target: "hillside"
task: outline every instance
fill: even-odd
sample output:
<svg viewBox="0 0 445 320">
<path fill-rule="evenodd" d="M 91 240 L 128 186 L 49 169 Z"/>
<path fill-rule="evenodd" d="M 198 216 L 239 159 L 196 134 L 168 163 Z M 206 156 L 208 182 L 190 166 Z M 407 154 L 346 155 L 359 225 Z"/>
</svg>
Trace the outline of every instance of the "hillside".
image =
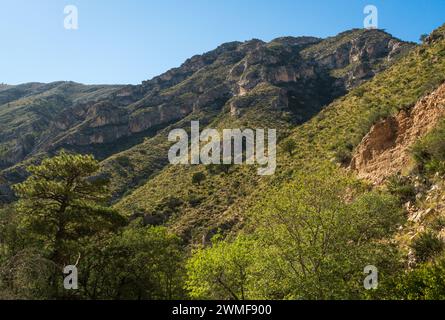
<svg viewBox="0 0 445 320">
<path fill-rule="evenodd" d="M 214 50 L 188 59 L 183 65 L 139 85 L 89 86 L 71 82 L 37 83 L 0 87 L 0 251 L 0 296 L 53 298 L 120 299 L 377 299 L 441 297 L 445 244 L 444 180 L 445 174 L 445 24 L 419 44 L 405 43 L 380 30 L 351 30 L 326 39 L 307 37 L 281 37 L 267 43 L 258 39 L 223 44 Z M 275 175 L 259 176 L 256 165 L 172 165 L 168 163 L 169 131 L 183 127 L 189 133 L 192 120 L 204 128 L 276 129 L 278 140 Z M 75 261 L 79 264 L 82 286 L 78 292 L 61 291 L 53 269 Z M 363 291 L 363 267 L 379 269 L 379 290 Z"/>
<path fill-rule="evenodd" d="M 205 124 L 236 120 L 241 125 L 279 126 L 281 135 L 286 134 L 286 129 L 306 121 L 333 100 L 385 68 L 413 46 L 400 41 L 381 31 L 356 29 L 325 40 L 308 37 L 293 38 L 289 37 L 276 39 L 268 43 L 258 40 L 227 43 L 208 53 L 193 57 L 180 66 L 137 86 L 84 86 L 72 83 L 28 84 L 8 88 L 0 93 L 0 124 L 2 131 L 0 138 L 0 163 L 4 170 L 2 175 L 6 181 L 17 182 L 27 176 L 22 167 L 62 148 L 81 153 L 91 153 L 104 162 L 104 171 L 113 178 L 115 198 L 143 183 L 165 166 L 168 147 L 165 134 L 172 128 L 186 126 L 190 119 L 198 119 Z"/>
<path fill-rule="evenodd" d="M 374 79 L 358 87 L 342 98 L 339 98 L 308 122 L 296 127 L 278 125 L 279 130 L 296 142 L 297 148 L 294 156 L 290 157 L 282 152 L 278 153 L 278 168 L 274 177 L 258 179 L 252 168 L 234 168 L 226 175 L 215 175 L 208 173 L 208 179 L 199 186 L 192 186 L 191 179 L 194 172 L 205 171 L 206 168 L 170 167 L 131 194 L 120 201 L 117 207 L 132 213 L 158 216 L 164 212 L 167 217 L 174 216 L 170 221 L 177 231 L 196 232 L 187 236 L 198 239 L 202 236 L 214 233 L 218 228 L 229 229 L 238 219 L 242 219 L 243 211 L 252 206 L 257 200 L 269 196 L 272 185 L 279 191 L 283 182 L 292 180 L 292 176 L 309 167 L 313 168 L 316 162 L 332 160 L 349 163 L 352 150 L 368 132 L 373 123 L 403 109 L 410 108 L 421 98 L 432 91 L 444 81 L 444 42 L 438 38 L 430 43 L 415 49 L 386 71 L 376 75 Z M 233 117 L 230 123 L 234 126 L 241 124 L 246 127 L 252 126 L 252 115 L 246 120 L 241 116 Z M 178 198 L 182 201 L 176 201 L 176 207 L 170 208 L 168 204 L 170 198 Z M 153 221 L 166 222 L 161 216 Z M 210 127 L 219 127 L 217 122 Z M 441 28 L 435 33 L 441 33 Z"/>
</svg>

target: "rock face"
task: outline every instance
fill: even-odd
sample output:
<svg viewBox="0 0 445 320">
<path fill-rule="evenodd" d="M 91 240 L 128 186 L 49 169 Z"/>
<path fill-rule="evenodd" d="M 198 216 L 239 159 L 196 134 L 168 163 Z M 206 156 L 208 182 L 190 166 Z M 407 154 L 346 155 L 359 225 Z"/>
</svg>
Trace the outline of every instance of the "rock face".
<svg viewBox="0 0 445 320">
<path fill-rule="evenodd" d="M 410 166 L 410 148 L 416 140 L 430 132 L 445 115 L 445 83 L 429 95 L 422 99 L 413 107 L 408 110 L 402 111 L 394 117 L 386 119 L 374 125 L 357 148 L 351 162 L 350 169 L 357 171 L 359 177 L 365 179 L 369 180 L 375 184 L 381 184 L 388 177 L 402 171 Z"/>
</svg>

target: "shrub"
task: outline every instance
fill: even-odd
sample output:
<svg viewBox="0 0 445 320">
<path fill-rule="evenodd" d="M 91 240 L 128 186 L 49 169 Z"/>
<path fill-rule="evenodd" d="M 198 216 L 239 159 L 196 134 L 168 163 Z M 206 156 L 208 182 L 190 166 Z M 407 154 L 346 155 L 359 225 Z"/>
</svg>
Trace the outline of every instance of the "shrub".
<svg viewBox="0 0 445 320">
<path fill-rule="evenodd" d="M 445 121 L 442 121 L 436 128 L 426 136 L 417 142 L 412 149 L 412 154 L 418 165 L 419 171 L 424 171 L 431 174 L 438 172 L 441 174 L 445 174 Z"/>
<path fill-rule="evenodd" d="M 219 174 L 223 173 L 228 174 L 230 171 L 231 166 L 232 168 L 232 164 L 211 164 L 206 166 L 207 170 L 210 174 Z"/>
<path fill-rule="evenodd" d="M 443 276 L 445 273 L 445 258 L 441 257 L 437 262 L 424 264 L 418 268 L 398 278 L 394 286 L 395 287 L 395 291 L 390 298 L 392 299 L 415 300 L 441 300 L 445 299 L 445 277 Z"/>
<path fill-rule="evenodd" d="M 432 258 L 438 254 L 443 251 L 444 244 L 443 244 L 442 240 L 437 237 L 437 235 L 430 231 L 427 231 L 420 234 L 420 236 L 416 238 L 413 242 L 411 246 L 414 251 L 415 256 L 418 262 L 422 263 L 428 261 Z"/>
<path fill-rule="evenodd" d="M 404 177 L 400 175 L 393 175 L 388 179 L 387 186 L 389 192 L 393 195 L 398 197 L 403 204 L 409 201 L 414 201 L 416 196 L 416 191 L 414 186 L 408 177 Z"/>
<path fill-rule="evenodd" d="M 192 177 L 192 183 L 195 184 L 199 185 L 204 181 L 206 177 L 204 173 L 202 172 L 196 172 L 198 173 L 194 173 Z"/>
<path fill-rule="evenodd" d="M 351 162 L 352 156 L 352 152 L 346 147 L 340 147 L 342 148 L 338 149 L 335 155 L 335 159 L 337 163 L 339 163 L 343 166 L 347 166 Z"/>
<path fill-rule="evenodd" d="M 436 216 L 430 223 L 431 230 L 432 229 L 436 231 L 440 231 L 445 228 L 445 217 L 443 216 Z"/>
<path fill-rule="evenodd" d="M 282 147 L 285 152 L 289 153 L 289 156 L 292 156 L 295 149 L 296 149 L 297 145 L 295 141 L 291 139 L 289 139 L 284 142 Z"/>
<path fill-rule="evenodd" d="M 187 201 L 191 207 L 195 207 L 202 203 L 203 199 L 204 198 L 194 193 L 192 193 L 188 195 L 187 200 Z"/>
</svg>

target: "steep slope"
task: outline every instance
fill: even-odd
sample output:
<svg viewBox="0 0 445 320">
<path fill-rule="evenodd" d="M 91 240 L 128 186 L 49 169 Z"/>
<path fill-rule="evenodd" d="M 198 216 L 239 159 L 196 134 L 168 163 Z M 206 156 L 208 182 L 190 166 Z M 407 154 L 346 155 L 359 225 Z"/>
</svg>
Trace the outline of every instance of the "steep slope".
<svg viewBox="0 0 445 320">
<path fill-rule="evenodd" d="M 312 119 L 294 130 L 288 139 L 295 141 L 297 148 L 295 155 L 290 156 L 283 152 L 279 153 L 277 161 L 278 165 L 277 171 L 273 179 L 263 181 L 256 187 L 254 192 L 246 198 L 241 199 L 220 216 L 221 221 L 229 221 L 242 224 L 244 213 L 260 199 L 273 198 L 274 194 L 279 193 L 283 186 L 301 172 L 307 170 L 316 170 L 318 163 L 329 161 L 338 163 L 339 167 L 343 164 L 349 163 L 352 152 L 374 124 L 416 104 L 420 100 L 437 89 L 445 80 L 445 25 L 433 32 L 429 39 L 434 39 L 417 48 L 413 49 L 410 53 L 388 69 L 349 93 L 344 97 L 338 99 Z"/>
<path fill-rule="evenodd" d="M 290 37 L 276 39 L 268 43 L 257 40 L 224 44 L 215 50 L 201 56 L 194 57 L 185 62 L 181 67 L 143 84 L 146 88 L 159 87 L 159 79 L 167 80 L 177 84 L 150 90 L 149 94 L 139 101 L 131 105 L 132 116 L 141 128 L 149 130 L 141 133 L 145 138 L 143 143 L 111 157 L 104 162 L 105 172 L 112 176 L 116 197 L 142 183 L 165 166 L 168 147 L 166 135 L 172 128 L 187 127 L 191 119 L 199 119 L 204 126 L 220 116 L 224 119 L 228 109 L 233 117 L 243 117 L 243 112 L 261 103 L 262 95 L 256 96 L 261 90 L 252 91 L 259 85 L 273 85 L 273 97 L 266 93 L 265 104 L 272 99 L 275 107 L 270 109 L 271 114 L 258 112 L 254 117 L 263 118 L 258 124 L 265 125 L 274 118 L 285 126 L 304 122 L 336 97 L 342 95 L 351 81 L 359 82 L 372 76 L 374 72 L 360 73 L 354 69 L 335 78 L 330 74 L 339 68 L 346 68 L 355 58 L 355 64 L 360 66 L 360 61 L 365 60 L 368 68 L 377 70 L 380 66 L 388 64 L 411 47 L 410 44 L 403 43 L 380 31 L 353 30 L 327 40 L 328 44 L 316 51 L 306 52 L 307 49 L 324 42 L 324 40 L 307 37 L 294 38 Z M 320 51 L 334 63 L 328 64 L 318 61 L 314 55 Z M 165 128 L 160 127 L 158 118 L 163 119 L 163 126 L 173 124 Z M 152 139 L 153 129 L 161 129 Z M 353 55 L 357 53 L 361 60 Z M 194 73 L 186 78 L 190 72 Z"/>
<path fill-rule="evenodd" d="M 411 46 L 398 42 L 383 32 L 376 30 L 354 30 L 298 50 L 298 59 L 293 59 L 294 53 L 290 56 L 282 49 L 292 39 L 286 38 L 278 39 L 260 47 L 261 51 L 255 53 L 255 57 L 264 57 L 268 62 L 265 67 L 263 61 L 259 66 L 254 65 L 249 68 L 249 58 L 241 64 L 243 72 L 235 73 L 240 77 L 235 83 L 236 94 L 228 101 L 220 114 L 206 127 L 215 128 L 277 128 L 280 139 L 285 138 L 295 126 L 304 123 L 318 113 L 324 105 L 345 93 L 349 87 L 359 84 L 373 76 L 379 69 L 389 65 L 408 50 Z M 117 207 L 137 217 L 144 217 L 145 224 L 157 224 L 166 223 L 187 238 L 196 240 L 211 235 L 217 228 L 226 229 L 231 228 L 237 215 L 231 211 L 259 191 L 261 185 L 273 184 L 283 178 L 279 173 L 275 177 L 259 178 L 254 167 L 236 166 L 225 172 L 213 172 L 211 169 L 199 166 L 167 166 L 164 170 L 119 202 Z M 205 172 L 207 179 L 199 185 L 192 185 L 192 175 L 197 172 Z M 276 65 L 276 51 L 285 56 L 286 66 Z M 361 59 L 366 61 L 366 65 L 376 68 L 359 67 Z M 163 150 L 165 158 L 168 149 Z M 365 68 L 369 72 L 362 72 Z M 120 156 L 127 156 L 126 152 Z"/>
<path fill-rule="evenodd" d="M 374 125 L 357 148 L 351 162 L 350 168 L 356 171 L 359 178 L 367 179 L 375 184 L 380 184 L 386 180 L 390 176 L 400 172 L 408 172 L 412 164 L 412 156 L 409 150 L 417 140 L 423 137 L 432 130 L 445 115 L 445 84 L 442 84 L 439 88 L 424 98 L 417 102 L 415 106 L 399 112 L 396 116 L 387 118 L 380 122 Z"/>
<path fill-rule="evenodd" d="M 283 152 L 278 153 L 278 167 L 275 176 L 260 179 L 256 176 L 254 168 L 246 166 L 235 167 L 227 174 L 216 174 L 206 173 L 207 179 L 199 186 L 192 186 L 191 181 L 192 173 L 200 171 L 205 172 L 205 168 L 195 167 L 169 167 L 153 179 L 120 202 L 117 207 L 144 216 L 147 223 L 168 223 L 176 231 L 196 241 L 200 241 L 202 236 L 207 237 L 219 229 L 224 230 L 229 229 L 243 221 L 243 213 L 260 198 L 267 198 L 280 190 L 282 186 L 300 171 L 315 168 L 320 161 L 343 161 L 361 141 L 374 123 L 413 105 L 424 96 L 435 90 L 445 79 L 445 42 L 443 38 L 445 27 L 441 27 L 434 32 L 435 40 L 415 49 L 395 64 L 343 97 L 335 101 L 311 120 L 293 129 L 288 139 L 296 141 L 297 149 L 294 155 L 290 156 Z"/>
</svg>

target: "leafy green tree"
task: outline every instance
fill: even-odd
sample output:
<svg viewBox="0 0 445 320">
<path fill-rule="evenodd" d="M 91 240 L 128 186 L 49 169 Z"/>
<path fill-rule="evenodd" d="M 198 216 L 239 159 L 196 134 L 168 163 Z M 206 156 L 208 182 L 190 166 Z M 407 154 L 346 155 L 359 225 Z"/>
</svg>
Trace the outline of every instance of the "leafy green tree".
<svg viewBox="0 0 445 320">
<path fill-rule="evenodd" d="M 92 156 L 69 154 L 63 151 L 51 159 L 46 159 L 39 165 L 29 167 L 30 177 L 24 182 L 13 187 L 19 199 L 15 209 L 17 213 L 19 233 L 26 234 L 27 248 L 39 248 L 43 256 L 53 263 L 57 273 L 51 281 L 55 289 L 62 283 L 57 277 L 66 265 L 74 264 L 78 260 L 79 252 L 79 240 L 99 233 L 113 230 L 125 224 L 126 220 L 116 211 L 106 207 L 106 200 L 108 199 L 107 180 L 93 175 L 99 170 L 99 163 Z"/>
<path fill-rule="evenodd" d="M 90 299 L 129 299 L 133 300 L 180 299 L 184 299 L 183 284 L 183 253 L 180 239 L 167 231 L 165 227 L 151 227 L 147 228 L 128 228 L 120 234 L 115 235 L 103 241 L 98 240 L 91 244 L 85 243 L 85 257 L 79 264 L 79 279 L 82 295 Z"/>
<path fill-rule="evenodd" d="M 201 248 L 196 250 L 187 264 L 187 277 L 186 287 L 191 297 L 195 299 L 213 299 L 236 300 L 242 300 L 250 298 L 249 288 L 253 285 L 249 282 L 253 279 L 249 272 L 253 264 L 253 258 L 252 251 L 254 243 L 247 238 L 239 237 L 233 242 L 227 242 L 215 237 L 210 248 Z"/>
<path fill-rule="evenodd" d="M 18 222 L 16 218 L 16 213 L 11 205 L 0 209 L 0 299 L 36 299 L 52 298 L 52 288 L 48 285 L 48 280 L 54 273 L 54 264 L 44 256 L 43 252 L 37 248 L 26 246 L 26 239 L 25 235 L 21 234 L 18 229 Z"/>
<path fill-rule="evenodd" d="M 366 192 L 362 185 L 344 175 L 328 164 L 316 170 L 303 172 L 295 177 L 291 183 L 276 190 L 271 190 L 268 197 L 259 202 L 249 215 L 250 230 L 255 230 L 247 242 L 242 236 L 233 242 L 216 242 L 212 247 L 196 251 L 188 265 L 188 289 L 194 298 L 242 299 L 355 299 L 365 297 L 363 269 L 369 265 L 375 265 L 383 275 L 390 274 L 398 270 L 398 251 L 386 239 L 394 232 L 403 220 L 403 216 L 395 197 L 374 192 Z"/>
</svg>

